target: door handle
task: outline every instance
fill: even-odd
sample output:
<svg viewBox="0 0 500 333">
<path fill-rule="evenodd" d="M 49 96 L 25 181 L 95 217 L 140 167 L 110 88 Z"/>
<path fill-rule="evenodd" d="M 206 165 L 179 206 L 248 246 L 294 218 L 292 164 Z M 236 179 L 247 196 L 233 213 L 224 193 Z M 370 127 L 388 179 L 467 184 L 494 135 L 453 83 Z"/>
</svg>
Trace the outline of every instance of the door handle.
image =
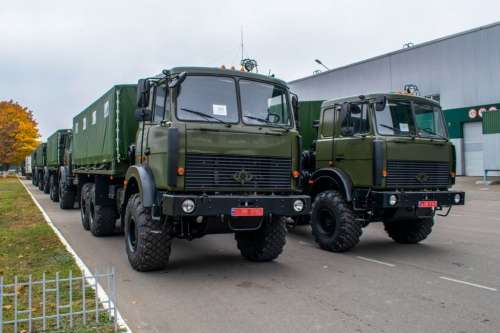
<svg viewBox="0 0 500 333">
<path fill-rule="evenodd" d="M 340 161 L 345 160 L 345 156 L 343 155 L 336 155 L 335 159 L 336 161 Z"/>
</svg>

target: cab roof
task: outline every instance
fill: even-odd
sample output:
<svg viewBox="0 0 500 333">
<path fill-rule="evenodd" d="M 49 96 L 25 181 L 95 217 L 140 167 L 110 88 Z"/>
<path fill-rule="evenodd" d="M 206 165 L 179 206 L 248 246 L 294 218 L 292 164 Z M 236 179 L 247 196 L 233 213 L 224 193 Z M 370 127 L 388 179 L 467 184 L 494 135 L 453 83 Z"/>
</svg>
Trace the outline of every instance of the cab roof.
<svg viewBox="0 0 500 333">
<path fill-rule="evenodd" d="M 269 76 L 261 74 L 241 71 L 237 70 L 217 68 L 213 67 L 196 67 L 186 66 L 184 67 L 175 67 L 169 70 L 173 74 L 177 74 L 183 72 L 190 74 L 198 74 L 221 75 L 227 75 L 256 80 L 265 81 L 272 83 L 281 85 L 286 87 L 288 86 L 286 82 L 282 80 Z"/>
<path fill-rule="evenodd" d="M 375 93 L 373 94 L 363 95 L 365 100 L 371 100 L 375 99 L 379 97 L 387 97 L 388 99 L 411 100 L 418 102 L 434 104 L 436 106 L 440 106 L 440 104 L 434 100 L 430 99 L 409 94 L 401 93 Z M 322 108 L 328 107 L 337 104 L 341 104 L 347 102 L 357 102 L 362 101 L 361 96 L 351 96 L 353 97 L 348 97 L 337 99 L 327 100 L 322 103 Z"/>
</svg>

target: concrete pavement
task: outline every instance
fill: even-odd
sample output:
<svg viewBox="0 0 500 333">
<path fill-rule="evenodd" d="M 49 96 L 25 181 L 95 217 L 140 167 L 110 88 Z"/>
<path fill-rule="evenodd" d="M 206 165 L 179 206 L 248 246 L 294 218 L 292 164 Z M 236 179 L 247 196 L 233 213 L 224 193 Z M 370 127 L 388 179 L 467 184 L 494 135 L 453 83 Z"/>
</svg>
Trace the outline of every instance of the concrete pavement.
<svg viewBox="0 0 500 333">
<path fill-rule="evenodd" d="M 81 227 L 79 210 L 64 211 L 29 183 L 25 182 L 61 232 L 89 267 L 113 266 L 117 269 L 118 305 L 122 314 L 134 332 L 410 332 L 500 332 L 500 241 L 500 191 L 470 184 L 465 179 L 457 185 L 468 190 L 468 206 L 454 209 L 448 218 L 438 218 L 432 235 L 421 244 L 407 246 L 395 244 L 386 235 L 381 224 L 374 224 L 365 229 L 361 242 L 353 251 L 345 254 L 334 254 L 318 249 L 311 236 L 309 227 L 298 227 L 290 233 L 285 251 L 274 263 L 251 263 L 241 258 L 232 235 L 214 235 L 190 242 L 178 240 L 174 242 L 170 268 L 165 271 L 150 273 L 138 273 L 131 269 L 126 258 L 123 237 L 95 238 Z"/>
</svg>

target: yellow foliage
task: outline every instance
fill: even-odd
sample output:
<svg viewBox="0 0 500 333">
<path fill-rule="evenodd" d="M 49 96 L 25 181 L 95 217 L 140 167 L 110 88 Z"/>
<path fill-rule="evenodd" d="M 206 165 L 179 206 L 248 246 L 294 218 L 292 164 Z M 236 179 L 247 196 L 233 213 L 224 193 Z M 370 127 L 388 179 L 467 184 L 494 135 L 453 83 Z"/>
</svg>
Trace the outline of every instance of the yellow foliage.
<svg viewBox="0 0 500 333">
<path fill-rule="evenodd" d="M 39 142 L 38 138 L 40 137 L 38 130 L 37 123 L 34 119 L 31 111 L 15 102 L 11 101 L 0 101 L 0 164 L 18 164 L 38 146 Z"/>
</svg>

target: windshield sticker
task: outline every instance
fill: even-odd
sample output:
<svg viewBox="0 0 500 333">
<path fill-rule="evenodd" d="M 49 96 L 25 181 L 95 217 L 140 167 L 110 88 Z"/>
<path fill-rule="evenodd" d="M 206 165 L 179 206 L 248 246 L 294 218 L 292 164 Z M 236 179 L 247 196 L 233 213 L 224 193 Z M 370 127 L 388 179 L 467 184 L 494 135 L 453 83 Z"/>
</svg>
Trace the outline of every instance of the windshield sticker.
<svg viewBox="0 0 500 333">
<path fill-rule="evenodd" d="M 401 133 L 402 132 L 409 132 L 409 127 L 407 123 L 400 123 L 399 125 Z"/>
<path fill-rule="evenodd" d="M 225 105 L 218 105 L 214 104 L 213 107 L 213 113 L 214 115 L 227 116 L 227 106 Z"/>
</svg>

